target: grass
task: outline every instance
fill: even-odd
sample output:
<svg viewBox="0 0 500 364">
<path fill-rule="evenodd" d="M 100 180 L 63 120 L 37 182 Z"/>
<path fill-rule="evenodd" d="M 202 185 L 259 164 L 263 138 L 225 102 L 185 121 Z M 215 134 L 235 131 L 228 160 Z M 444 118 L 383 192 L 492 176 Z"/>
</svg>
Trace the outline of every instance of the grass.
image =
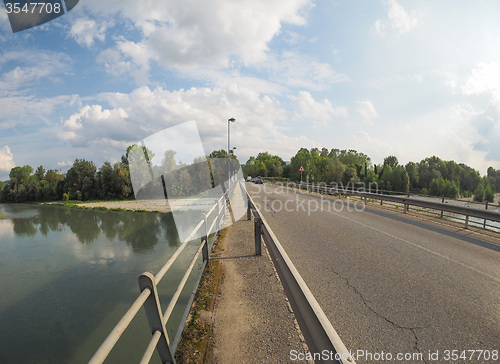
<svg viewBox="0 0 500 364">
<path fill-rule="evenodd" d="M 206 361 L 211 351 L 213 333 L 212 324 L 210 317 L 214 307 L 216 298 L 218 294 L 223 275 L 222 267 L 219 260 L 211 259 L 205 269 L 188 317 L 187 323 L 182 334 L 182 337 L 175 354 L 176 361 L 179 363 L 202 363 Z M 214 245 L 211 255 L 216 254 L 221 251 L 220 242 L 225 236 L 225 230 L 222 230 Z"/>
</svg>

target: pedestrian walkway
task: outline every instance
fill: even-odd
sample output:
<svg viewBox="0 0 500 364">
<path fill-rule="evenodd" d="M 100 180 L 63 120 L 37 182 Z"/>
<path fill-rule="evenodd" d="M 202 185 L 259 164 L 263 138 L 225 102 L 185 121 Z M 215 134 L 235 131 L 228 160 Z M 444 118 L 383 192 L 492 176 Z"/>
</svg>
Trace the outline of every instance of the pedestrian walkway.
<svg viewBox="0 0 500 364">
<path fill-rule="evenodd" d="M 305 361 L 291 360 L 300 355 L 304 355 L 306 350 L 293 314 L 289 306 L 282 286 L 278 279 L 266 249 L 262 248 L 262 256 L 255 256 L 253 221 L 246 221 L 246 214 L 227 229 L 225 238 L 221 241 L 222 247 L 212 259 L 218 259 L 222 265 L 224 276 L 219 296 L 216 301 L 213 316 L 214 330 L 212 351 L 209 363 L 305 363 Z M 241 205 L 241 200 L 233 197 L 231 204 L 236 214 Z M 237 187 L 234 194 L 241 193 Z"/>
</svg>

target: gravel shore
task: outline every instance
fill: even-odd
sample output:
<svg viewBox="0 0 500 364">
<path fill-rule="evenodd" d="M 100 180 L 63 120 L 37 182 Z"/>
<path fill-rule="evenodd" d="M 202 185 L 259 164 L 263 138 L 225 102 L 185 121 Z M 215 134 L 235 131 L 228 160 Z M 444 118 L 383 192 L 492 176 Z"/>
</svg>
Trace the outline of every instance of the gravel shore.
<svg viewBox="0 0 500 364">
<path fill-rule="evenodd" d="M 110 209 L 116 209 L 133 210 L 158 211 L 162 213 L 166 213 L 176 210 L 204 209 L 212 207 L 216 202 L 216 200 L 211 198 L 201 198 L 197 199 L 176 199 L 162 200 L 137 200 L 115 201 L 90 202 L 77 204 L 78 206 L 93 207 L 104 207 Z"/>
</svg>

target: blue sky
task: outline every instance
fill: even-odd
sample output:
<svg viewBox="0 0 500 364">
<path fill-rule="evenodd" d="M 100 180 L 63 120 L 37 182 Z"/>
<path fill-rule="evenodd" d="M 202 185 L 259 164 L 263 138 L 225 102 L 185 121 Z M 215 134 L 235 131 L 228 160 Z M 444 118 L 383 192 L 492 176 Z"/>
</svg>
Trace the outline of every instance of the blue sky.
<svg viewBox="0 0 500 364">
<path fill-rule="evenodd" d="M 500 169 L 500 49 L 498 39 L 500 32 L 500 2 L 379 0 L 352 1 L 272 0 L 228 1 L 224 0 L 182 1 L 82 0 L 69 14 L 39 27 L 12 34 L 4 7 L 0 7 L 0 179 L 5 181 L 12 166 L 32 165 L 66 170 L 77 157 L 92 160 L 99 166 L 105 161 L 117 162 L 127 146 L 171 126 L 196 119 L 206 153 L 227 147 L 227 118 L 237 118 L 231 126 L 231 142 L 241 162 L 264 150 L 289 160 L 300 147 L 355 149 L 369 155 L 374 163 L 381 163 L 387 155 L 396 155 L 401 164 L 434 155 L 470 165 L 484 175 L 488 166 Z"/>
</svg>

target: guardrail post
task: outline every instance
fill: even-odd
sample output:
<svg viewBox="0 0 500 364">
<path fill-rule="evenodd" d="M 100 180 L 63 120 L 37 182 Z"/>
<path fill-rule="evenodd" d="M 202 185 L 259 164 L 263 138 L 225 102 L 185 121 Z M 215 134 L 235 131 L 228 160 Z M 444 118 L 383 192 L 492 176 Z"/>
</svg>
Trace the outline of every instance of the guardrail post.
<svg viewBox="0 0 500 364">
<path fill-rule="evenodd" d="M 161 334 L 161 335 L 156 347 L 162 363 L 170 363 L 175 364 L 174 356 L 171 354 L 168 337 L 166 334 L 165 325 L 163 321 L 163 315 L 161 309 L 154 276 L 148 272 L 144 272 L 139 278 L 139 285 L 141 292 L 147 288 L 151 291 L 151 293 L 145 302 L 144 305 L 152 336 L 158 330 Z"/>
<path fill-rule="evenodd" d="M 261 255 L 261 244 L 262 224 L 262 220 L 260 217 L 256 216 L 254 220 L 255 241 L 255 255 Z"/>
<path fill-rule="evenodd" d="M 441 212 L 440 217 L 443 218 L 444 212 L 444 210 L 441 210 Z M 445 201 L 445 199 L 443 196 L 442 198 L 442 203 L 446 202 Z"/>
<path fill-rule="evenodd" d="M 488 210 L 488 205 L 489 201 L 487 200 L 485 204 L 485 210 Z M 483 226 L 483 228 L 486 228 L 486 221 L 488 220 L 484 219 Z"/>
<path fill-rule="evenodd" d="M 204 221 L 202 228 L 202 229 L 201 244 L 204 244 L 202 249 L 202 253 L 203 261 L 208 263 L 209 261 L 208 243 L 207 226 L 207 216 L 203 212 L 202 217 Z"/>
<path fill-rule="evenodd" d="M 469 219 L 469 215 L 466 215 L 465 225 L 465 229 L 468 229 Z"/>
<path fill-rule="evenodd" d="M 247 196 L 247 220 L 251 220 L 251 201 L 249 196 Z"/>
<path fill-rule="evenodd" d="M 404 203 L 404 213 L 405 215 L 408 211 L 408 209 L 409 205 L 406 203 Z"/>
</svg>

